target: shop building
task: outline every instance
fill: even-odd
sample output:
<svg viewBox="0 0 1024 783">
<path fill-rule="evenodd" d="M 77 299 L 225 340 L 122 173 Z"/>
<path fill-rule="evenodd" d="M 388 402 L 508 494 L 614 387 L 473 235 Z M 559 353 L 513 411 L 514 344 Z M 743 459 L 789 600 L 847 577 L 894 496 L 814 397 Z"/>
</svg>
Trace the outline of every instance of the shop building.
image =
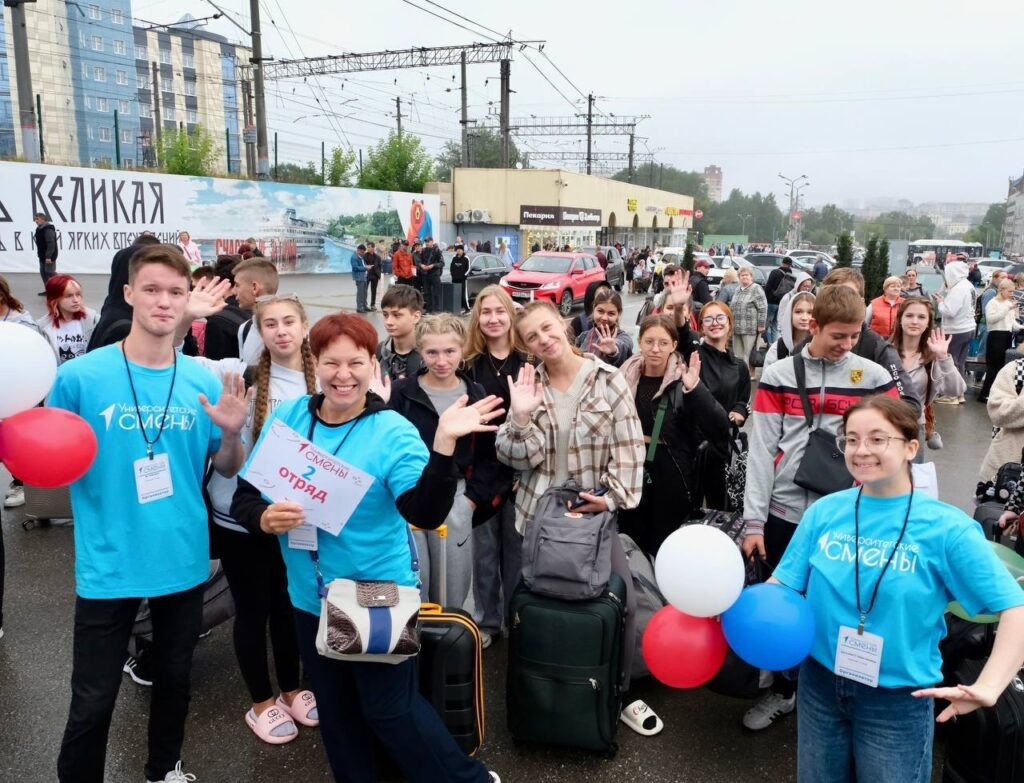
<svg viewBox="0 0 1024 783">
<path fill-rule="evenodd" d="M 621 243 L 626 247 L 652 245 L 684 245 L 693 220 L 693 197 L 599 177 L 553 169 L 454 169 L 451 183 L 430 183 L 424 191 L 439 193 L 442 205 L 442 220 L 454 224 L 455 233 L 466 243 L 490 241 L 494 250 L 502 240 L 508 244 L 514 258 L 523 259 L 537 246 L 553 245 L 583 248 Z"/>
</svg>

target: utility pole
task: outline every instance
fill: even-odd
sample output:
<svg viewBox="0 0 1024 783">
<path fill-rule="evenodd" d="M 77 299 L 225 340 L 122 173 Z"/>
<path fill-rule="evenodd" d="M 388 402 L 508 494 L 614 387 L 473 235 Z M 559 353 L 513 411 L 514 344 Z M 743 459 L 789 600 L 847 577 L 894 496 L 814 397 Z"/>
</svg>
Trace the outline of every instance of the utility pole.
<svg viewBox="0 0 1024 783">
<path fill-rule="evenodd" d="M 500 64 L 500 75 L 501 97 L 500 112 L 502 167 L 506 168 L 510 166 L 511 149 L 510 128 L 510 59 L 501 59 Z"/>
<path fill-rule="evenodd" d="M 45 157 L 42 114 L 41 103 L 41 96 L 37 93 L 35 97 L 36 114 L 38 123 L 39 145 L 39 161 L 43 163 L 46 161 Z"/>
<path fill-rule="evenodd" d="M 397 132 L 398 137 L 401 138 L 402 132 L 401 121 L 402 117 L 401 108 L 401 100 L 400 96 L 396 96 L 396 110 Z"/>
<path fill-rule="evenodd" d="M 242 82 L 243 97 L 243 110 L 244 114 L 245 128 L 251 128 L 254 124 L 252 100 L 252 86 L 250 81 L 247 80 Z M 245 142 L 246 166 L 246 175 L 250 179 L 255 178 L 256 166 L 255 144 L 247 140 Z M 245 139 L 245 135 L 243 130 L 243 139 Z"/>
<path fill-rule="evenodd" d="M 230 136 L 230 129 L 226 127 L 225 130 L 225 138 L 226 144 L 225 149 L 226 155 L 227 173 L 231 175 L 231 159 Z"/>
<path fill-rule="evenodd" d="M 796 183 L 809 178 L 805 173 L 796 178 L 789 178 L 780 173 L 777 175 L 790 185 L 789 201 L 788 228 L 786 235 L 786 241 L 790 248 L 794 247 L 793 240 L 795 235 L 794 212 L 795 212 Z"/>
<path fill-rule="evenodd" d="M 114 136 L 115 148 L 115 158 L 116 166 L 119 170 L 121 166 L 120 126 L 119 121 L 119 112 L 116 108 L 113 113 Z"/>
<path fill-rule="evenodd" d="M 25 2 L 35 2 L 35 0 L 4 0 L 4 5 L 11 7 L 12 31 L 18 99 L 18 108 L 20 119 L 23 154 L 28 162 L 40 162 L 40 142 L 33 99 L 34 94 L 32 84 L 28 40 L 24 7 Z"/>
<path fill-rule="evenodd" d="M 157 62 L 153 61 L 151 64 L 152 68 L 153 96 L 153 117 L 155 132 L 154 164 L 159 166 L 160 158 L 160 151 L 162 135 L 162 124 L 160 102 L 159 68 Z"/>
<path fill-rule="evenodd" d="M 259 0 L 250 0 L 250 16 L 252 28 L 251 34 L 252 40 L 252 56 L 251 61 L 254 67 L 255 105 L 257 136 L 257 179 L 265 180 L 270 178 L 269 165 L 268 132 L 266 113 L 263 68 L 262 36 L 261 31 Z"/>
<path fill-rule="evenodd" d="M 628 170 L 628 182 L 633 183 L 635 171 L 634 145 L 635 137 L 635 133 L 630 133 L 629 136 Z"/>
<path fill-rule="evenodd" d="M 592 93 L 588 95 L 587 128 L 587 132 L 586 136 L 587 142 L 586 173 L 590 176 L 592 167 L 592 147 L 593 125 L 593 111 L 594 97 Z"/>
<path fill-rule="evenodd" d="M 461 80 L 461 165 L 464 167 L 469 167 L 469 144 L 468 121 L 468 93 L 466 63 L 466 53 L 463 49 L 460 56 Z"/>
</svg>

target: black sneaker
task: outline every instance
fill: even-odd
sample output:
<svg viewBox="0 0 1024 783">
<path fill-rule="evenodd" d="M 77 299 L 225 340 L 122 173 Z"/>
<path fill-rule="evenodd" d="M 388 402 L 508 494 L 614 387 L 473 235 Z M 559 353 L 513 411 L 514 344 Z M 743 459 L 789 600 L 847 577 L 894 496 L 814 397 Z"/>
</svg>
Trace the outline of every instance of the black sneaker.
<svg viewBox="0 0 1024 783">
<path fill-rule="evenodd" d="M 136 684 L 146 687 L 153 687 L 152 677 L 145 665 L 145 657 L 141 656 L 137 659 L 129 654 L 123 667 L 123 672 L 129 675 Z"/>
</svg>

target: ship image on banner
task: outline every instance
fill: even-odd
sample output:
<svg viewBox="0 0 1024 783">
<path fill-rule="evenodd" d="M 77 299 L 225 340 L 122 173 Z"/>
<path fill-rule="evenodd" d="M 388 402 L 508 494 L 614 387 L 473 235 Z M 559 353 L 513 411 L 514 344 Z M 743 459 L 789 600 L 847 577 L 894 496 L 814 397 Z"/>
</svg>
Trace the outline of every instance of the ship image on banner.
<svg viewBox="0 0 1024 783">
<path fill-rule="evenodd" d="M 349 274 L 356 246 L 368 240 L 422 239 L 433 235 L 434 218 L 440 209 L 437 195 L 201 177 L 188 177 L 154 173 L 1 162 L 0 167 L 0 272 L 33 272 L 39 269 L 34 243 L 33 213 L 46 212 L 57 230 L 61 271 L 72 274 L 109 273 L 112 256 L 147 229 L 164 241 L 175 245 L 179 231 L 188 231 L 199 246 L 204 263 L 212 264 L 219 254 L 236 254 L 247 239 L 254 239 L 261 252 L 283 272 Z"/>
</svg>

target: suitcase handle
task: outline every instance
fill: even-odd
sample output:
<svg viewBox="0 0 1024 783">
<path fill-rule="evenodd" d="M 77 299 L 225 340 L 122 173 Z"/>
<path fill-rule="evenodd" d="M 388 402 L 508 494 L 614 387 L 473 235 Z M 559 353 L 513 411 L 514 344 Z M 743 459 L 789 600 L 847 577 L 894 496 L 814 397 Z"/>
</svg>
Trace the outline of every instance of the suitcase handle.
<svg viewBox="0 0 1024 783">
<path fill-rule="evenodd" d="M 432 530 L 418 527 L 410 524 L 409 527 L 414 531 L 424 532 L 429 535 L 431 533 L 437 533 L 442 538 L 448 538 L 448 528 L 447 524 L 443 524 L 437 528 Z"/>
<path fill-rule="evenodd" d="M 443 610 L 441 604 L 425 602 L 421 603 L 420 612 L 422 614 L 440 614 Z"/>
</svg>

